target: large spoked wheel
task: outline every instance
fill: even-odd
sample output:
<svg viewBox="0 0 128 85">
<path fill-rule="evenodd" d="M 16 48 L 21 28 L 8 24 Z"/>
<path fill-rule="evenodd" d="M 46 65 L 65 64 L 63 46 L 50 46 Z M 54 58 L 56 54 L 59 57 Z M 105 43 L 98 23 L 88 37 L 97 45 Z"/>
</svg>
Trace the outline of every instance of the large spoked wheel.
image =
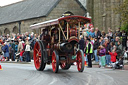
<svg viewBox="0 0 128 85">
<path fill-rule="evenodd" d="M 58 51 L 53 51 L 52 56 L 52 68 L 54 73 L 57 73 L 59 69 L 59 56 L 57 52 Z"/>
<path fill-rule="evenodd" d="M 76 56 L 77 62 L 77 68 L 79 72 L 83 72 L 84 68 L 84 55 L 82 50 L 79 50 L 77 53 L 77 58 Z"/>
<path fill-rule="evenodd" d="M 65 62 L 64 62 L 60 64 L 60 67 L 64 70 L 68 70 L 71 66 L 72 65 Z"/>
<path fill-rule="evenodd" d="M 41 41 L 39 41 L 35 43 L 34 48 L 34 53 L 33 51 L 34 55 L 33 53 L 34 59 L 35 68 L 39 71 L 43 71 L 46 65 L 46 63 L 44 63 L 43 56 L 44 56 L 43 51 L 44 49 L 42 47 Z"/>
</svg>

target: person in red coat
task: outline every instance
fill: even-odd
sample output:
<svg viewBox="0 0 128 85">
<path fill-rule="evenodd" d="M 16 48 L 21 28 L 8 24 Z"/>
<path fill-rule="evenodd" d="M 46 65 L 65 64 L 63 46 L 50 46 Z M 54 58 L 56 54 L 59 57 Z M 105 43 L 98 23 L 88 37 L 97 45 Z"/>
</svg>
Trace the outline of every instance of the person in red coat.
<svg viewBox="0 0 128 85">
<path fill-rule="evenodd" d="M 111 55 L 111 62 L 114 63 L 116 62 L 116 58 L 117 54 L 115 50 L 116 49 L 112 50 L 113 51 L 108 53 Z"/>
</svg>

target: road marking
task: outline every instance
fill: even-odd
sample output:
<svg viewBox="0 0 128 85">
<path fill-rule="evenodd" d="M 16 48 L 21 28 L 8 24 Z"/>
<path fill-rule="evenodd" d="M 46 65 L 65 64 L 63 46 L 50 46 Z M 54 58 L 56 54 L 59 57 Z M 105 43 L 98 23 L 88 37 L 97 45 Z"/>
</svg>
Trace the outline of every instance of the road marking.
<svg viewBox="0 0 128 85">
<path fill-rule="evenodd" d="M 54 83 L 58 80 L 54 77 L 52 81 L 49 85 L 55 84 Z"/>
</svg>

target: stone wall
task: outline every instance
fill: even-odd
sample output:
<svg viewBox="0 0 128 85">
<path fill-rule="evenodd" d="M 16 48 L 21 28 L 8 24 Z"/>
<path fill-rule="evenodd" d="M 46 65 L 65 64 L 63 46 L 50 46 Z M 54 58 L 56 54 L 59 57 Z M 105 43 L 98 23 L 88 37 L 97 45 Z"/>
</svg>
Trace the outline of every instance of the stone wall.
<svg viewBox="0 0 128 85">
<path fill-rule="evenodd" d="M 74 0 L 61 0 L 59 3 L 51 12 L 47 17 L 43 17 L 32 19 L 25 20 L 21 21 L 21 33 L 30 32 L 35 31 L 33 32 L 38 33 L 41 31 L 39 30 L 32 30 L 30 29 L 30 25 L 41 22 L 48 20 L 59 18 L 64 12 L 69 11 L 70 11 L 76 15 L 81 15 L 81 16 L 85 15 L 86 11 L 82 9 L 80 5 Z M 2 33 L 3 35 L 4 33 L 4 31 L 6 28 L 9 29 L 10 33 L 14 32 L 13 31 L 13 28 L 16 27 L 20 28 L 19 27 L 19 23 L 17 22 L 13 23 L 5 24 L 4 25 L 0 25 L 0 30 Z"/>
<path fill-rule="evenodd" d="M 107 31 L 107 29 L 110 28 L 114 31 L 115 29 L 120 27 L 121 25 L 120 18 L 120 14 L 116 14 L 113 12 L 113 8 L 116 7 L 116 6 L 121 4 L 123 0 L 87 0 L 87 9 L 90 14 L 92 17 L 92 21 L 95 27 L 99 27 L 99 29 L 104 30 L 106 33 Z"/>
</svg>

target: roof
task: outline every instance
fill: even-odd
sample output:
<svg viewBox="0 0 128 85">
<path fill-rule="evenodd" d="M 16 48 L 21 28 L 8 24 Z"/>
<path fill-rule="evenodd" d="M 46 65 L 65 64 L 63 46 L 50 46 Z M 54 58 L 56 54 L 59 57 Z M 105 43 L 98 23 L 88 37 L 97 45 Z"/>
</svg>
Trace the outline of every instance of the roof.
<svg viewBox="0 0 128 85">
<path fill-rule="evenodd" d="M 0 7 L 0 24 L 6 24 L 8 23 L 20 21 L 30 19 L 41 17 L 46 17 L 61 0 L 24 0 L 22 1 L 17 3 L 2 7 Z M 86 10 L 83 6 L 79 1 L 80 0 L 73 0 L 76 1 L 83 9 L 83 10 L 87 11 Z"/>
<path fill-rule="evenodd" d="M 24 20 L 34 18 L 46 16 L 50 13 L 48 12 L 52 12 L 50 11 L 58 4 L 60 0 L 48 0 L 50 1 L 46 0 L 25 0 L 11 5 L 5 6 L 0 8 L 0 24 L 3 24 L 13 22 Z"/>
<path fill-rule="evenodd" d="M 29 27 L 32 29 L 45 28 L 45 27 L 54 25 L 59 24 L 60 21 L 63 20 L 70 21 L 68 20 L 76 19 L 82 21 L 80 22 L 84 22 L 84 24 L 89 23 L 91 23 L 91 19 L 89 18 L 85 18 L 87 17 L 73 15 L 73 16 L 62 17 L 57 19 L 50 20 L 43 22 L 32 25 Z"/>
</svg>

